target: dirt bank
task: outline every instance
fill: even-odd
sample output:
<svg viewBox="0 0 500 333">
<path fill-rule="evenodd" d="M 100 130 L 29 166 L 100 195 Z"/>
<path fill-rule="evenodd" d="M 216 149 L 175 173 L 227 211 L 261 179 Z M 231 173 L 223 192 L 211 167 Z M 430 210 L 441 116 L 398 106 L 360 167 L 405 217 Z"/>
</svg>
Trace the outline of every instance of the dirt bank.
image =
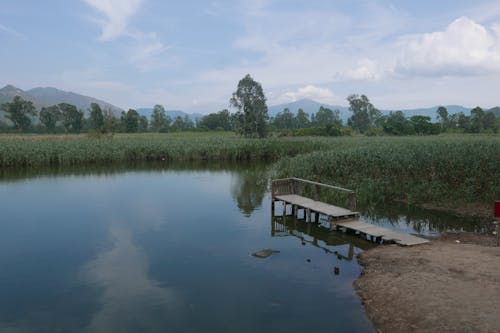
<svg viewBox="0 0 500 333">
<path fill-rule="evenodd" d="M 355 282 L 355 286 L 365 305 L 369 316 L 379 331 L 384 332 L 500 332 L 500 247 L 495 247 L 494 237 L 472 234 L 449 234 L 431 243 L 412 247 L 381 246 L 360 254 L 360 261 L 365 268 L 360 278 Z"/>
</svg>

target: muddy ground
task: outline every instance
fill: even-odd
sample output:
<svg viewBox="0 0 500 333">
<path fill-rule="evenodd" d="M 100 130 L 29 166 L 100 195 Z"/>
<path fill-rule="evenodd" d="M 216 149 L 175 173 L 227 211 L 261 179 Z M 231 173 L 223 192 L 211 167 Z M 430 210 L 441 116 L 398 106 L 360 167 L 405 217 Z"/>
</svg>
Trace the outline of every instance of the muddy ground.
<svg viewBox="0 0 500 333">
<path fill-rule="evenodd" d="M 362 275 L 354 284 L 365 305 L 368 314 L 380 332 L 500 332 L 500 247 L 496 247 L 494 236 L 464 233 L 462 234 L 448 234 L 430 243 L 411 247 L 402 247 L 395 245 L 381 246 L 365 252 L 360 255 L 359 259 L 364 268 Z"/>
</svg>

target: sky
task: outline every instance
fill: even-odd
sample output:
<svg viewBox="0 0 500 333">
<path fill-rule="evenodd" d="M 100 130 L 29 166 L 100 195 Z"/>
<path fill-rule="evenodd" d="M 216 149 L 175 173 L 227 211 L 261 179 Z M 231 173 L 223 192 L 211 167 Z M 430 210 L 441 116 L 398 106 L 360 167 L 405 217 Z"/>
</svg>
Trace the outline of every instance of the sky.
<svg viewBox="0 0 500 333">
<path fill-rule="evenodd" d="M 240 79 L 249 74 L 263 86 L 269 105 L 291 102 L 304 98 L 334 105 L 347 105 L 346 97 L 351 93 L 365 94 L 376 107 L 383 109 L 402 109 L 456 104 L 472 107 L 478 105 L 485 107 L 500 106 L 500 0 L 391 0 L 229 0 L 225 1 L 97 0 L 0 0 L 0 85 L 12 84 L 22 89 L 50 86 L 102 99 L 124 109 L 146 107 L 161 104 L 167 108 L 202 113 L 216 112 L 229 106 L 229 100 Z"/>
</svg>

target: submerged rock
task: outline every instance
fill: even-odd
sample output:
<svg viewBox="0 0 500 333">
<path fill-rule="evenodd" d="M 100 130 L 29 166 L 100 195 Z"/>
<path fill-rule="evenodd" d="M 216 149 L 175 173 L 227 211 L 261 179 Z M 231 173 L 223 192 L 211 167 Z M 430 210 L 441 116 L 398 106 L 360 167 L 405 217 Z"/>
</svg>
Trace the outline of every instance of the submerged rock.
<svg viewBox="0 0 500 333">
<path fill-rule="evenodd" d="M 272 255 L 272 254 L 279 253 L 280 251 L 269 249 L 265 249 L 258 251 L 259 252 L 252 253 L 252 257 L 253 256 L 260 258 L 266 258 Z"/>
</svg>

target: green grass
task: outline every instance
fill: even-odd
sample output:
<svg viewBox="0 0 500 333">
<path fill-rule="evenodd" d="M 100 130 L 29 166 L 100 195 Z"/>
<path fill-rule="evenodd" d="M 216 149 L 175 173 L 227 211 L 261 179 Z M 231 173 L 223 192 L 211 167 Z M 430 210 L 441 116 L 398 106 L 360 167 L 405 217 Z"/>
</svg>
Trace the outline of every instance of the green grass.
<svg viewBox="0 0 500 333">
<path fill-rule="evenodd" d="M 334 138 L 314 137 L 247 139 L 228 133 L 183 133 L 162 134 L 117 134 L 110 138 L 94 138 L 84 135 L 0 135 L 0 169 L 80 166 L 85 165 L 125 164 L 131 162 L 168 161 L 191 162 L 201 161 L 218 162 L 238 162 L 275 161 L 273 172 L 275 177 L 299 177 L 351 188 L 357 191 L 358 199 L 361 203 L 368 203 L 399 199 L 414 203 L 436 203 L 454 206 L 470 203 L 476 203 L 485 206 L 500 198 L 500 136 L 472 135 L 450 135 L 422 137 L 338 137 Z"/>
<path fill-rule="evenodd" d="M 111 138 L 93 138 L 86 135 L 58 135 L 54 136 L 30 135 L 6 135 L 0 136 L 0 168 L 19 167 L 67 166 L 86 164 L 95 164 L 162 160 L 171 161 L 195 161 L 199 160 L 216 161 L 272 161 L 280 158 L 323 148 L 327 149 L 328 141 L 319 139 L 289 138 L 285 139 L 273 138 L 262 140 L 241 138 L 231 133 L 183 133 L 167 134 L 118 134 Z"/>
<path fill-rule="evenodd" d="M 436 203 L 455 206 L 477 203 L 490 206 L 495 199 L 500 199 L 500 136 L 470 136 L 460 135 L 458 136 L 444 136 L 399 138 L 393 137 L 369 138 L 350 138 L 336 140 L 337 145 L 331 147 L 328 151 L 314 152 L 280 160 L 275 167 L 275 177 L 295 176 L 343 186 L 356 190 L 360 203 L 371 203 L 397 199 L 404 200 L 411 203 Z"/>
</svg>

